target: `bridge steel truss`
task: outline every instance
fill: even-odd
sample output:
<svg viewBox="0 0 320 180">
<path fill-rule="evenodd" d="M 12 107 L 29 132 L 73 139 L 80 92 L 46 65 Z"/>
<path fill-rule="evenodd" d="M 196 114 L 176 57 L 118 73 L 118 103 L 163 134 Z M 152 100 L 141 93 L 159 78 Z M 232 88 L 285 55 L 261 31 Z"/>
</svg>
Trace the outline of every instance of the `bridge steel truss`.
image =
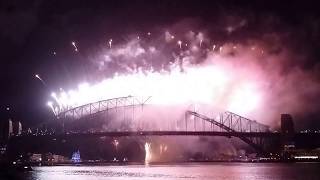
<svg viewBox="0 0 320 180">
<path fill-rule="evenodd" d="M 60 112 L 57 116 L 58 119 L 64 119 L 68 118 L 75 119 L 79 119 L 85 117 L 94 115 L 98 113 L 104 112 L 112 109 L 116 109 L 122 107 L 122 108 L 139 106 L 143 106 L 150 98 L 151 97 L 145 98 L 140 98 L 132 96 L 129 96 L 125 97 L 121 97 L 104 100 L 92 103 L 87 104 L 77 107 L 66 110 L 68 111 Z"/>
<path fill-rule="evenodd" d="M 222 131 L 229 132 L 231 137 L 232 135 L 236 136 L 249 145 L 259 152 L 263 152 L 265 143 L 263 137 L 248 137 L 240 134 L 243 132 L 246 133 L 266 133 L 270 132 L 268 126 L 259 123 L 236 114 L 228 111 L 224 113 L 219 115 L 218 119 L 210 118 L 206 116 L 193 111 L 186 111 L 185 116 L 185 125 L 186 131 L 188 128 L 188 120 L 190 116 L 194 116 L 194 121 L 199 121 L 199 119 L 210 123 L 215 126 L 219 127 L 219 129 L 215 130 L 216 131 Z M 211 131 L 214 131 L 214 130 L 212 125 Z"/>
</svg>

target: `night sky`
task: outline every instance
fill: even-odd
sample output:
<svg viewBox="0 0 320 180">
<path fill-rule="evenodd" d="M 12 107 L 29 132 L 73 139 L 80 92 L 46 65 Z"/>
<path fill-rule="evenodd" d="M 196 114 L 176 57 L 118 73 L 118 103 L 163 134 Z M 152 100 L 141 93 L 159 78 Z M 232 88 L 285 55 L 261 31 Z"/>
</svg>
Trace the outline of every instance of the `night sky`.
<svg viewBox="0 0 320 180">
<path fill-rule="evenodd" d="M 264 33 L 278 33 L 286 37 L 287 47 L 304 57 L 287 64 L 287 69 L 298 67 L 307 71 L 313 71 L 315 75 L 320 75 L 320 66 L 319 62 L 320 52 L 320 24 L 319 7 L 315 1 L 244 1 L 230 0 L 218 2 L 209 1 L 171 0 L 129 0 L 125 1 L 121 0 L 98 1 L 74 0 L 63 1 L 53 0 L 48 1 L 40 0 L 31 0 L 25 1 L 9 0 L 0 2 L 0 81 L 1 85 L 0 102 L 0 115 L 2 120 L 9 116 L 22 121 L 23 125 L 32 126 L 53 117 L 46 104 L 52 90 L 61 87 L 74 87 L 80 81 L 93 79 L 90 75 L 94 70 L 87 61 L 97 48 L 111 38 L 115 41 L 122 42 L 129 38 L 130 34 L 161 31 L 168 27 L 173 27 L 177 24 L 186 22 L 195 29 L 206 29 L 208 34 L 221 34 L 217 39 L 223 40 L 253 38 L 258 38 Z M 313 112 L 299 117 L 303 128 L 320 128 L 319 117 L 320 119 L 320 105 L 312 101 L 320 101 L 314 98 L 309 100 L 315 105 Z M 228 35 L 216 26 L 224 26 L 225 20 L 237 21 L 237 16 L 248 20 L 247 26 L 239 32 Z M 75 53 L 70 43 L 75 40 L 79 46 L 79 53 Z M 35 78 L 34 74 L 40 74 L 44 81 L 45 85 Z"/>
</svg>

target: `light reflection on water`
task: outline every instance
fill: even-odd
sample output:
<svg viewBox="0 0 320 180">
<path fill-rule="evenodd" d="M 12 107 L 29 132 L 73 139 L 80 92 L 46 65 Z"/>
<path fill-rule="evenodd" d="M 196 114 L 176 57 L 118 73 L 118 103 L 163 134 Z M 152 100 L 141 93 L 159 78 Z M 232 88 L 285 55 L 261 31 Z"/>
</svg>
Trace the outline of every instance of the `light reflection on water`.
<svg viewBox="0 0 320 180">
<path fill-rule="evenodd" d="M 140 165 L 116 166 L 65 166 L 43 167 L 35 167 L 34 171 L 24 174 L 24 178 L 32 180 L 41 179 L 50 180 L 62 180 L 66 179 L 70 180 L 103 179 L 152 179 L 156 179 L 160 180 L 167 179 L 198 179 L 205 180 L 209 179 L 224 180 L 234 179 L 245 180 L 257 179 L 262 180 L 267 179 L 296 180 L 301 179 L 305 180 L 310 179 L 320 180 L 320 164 L 314 163 L 274 164 L 276 163 L 255 164 L 245 163 L 212 163 L 210 164 L 191 164 L 169 165 L 152 165 L 148 166 Z"/>
</svg>

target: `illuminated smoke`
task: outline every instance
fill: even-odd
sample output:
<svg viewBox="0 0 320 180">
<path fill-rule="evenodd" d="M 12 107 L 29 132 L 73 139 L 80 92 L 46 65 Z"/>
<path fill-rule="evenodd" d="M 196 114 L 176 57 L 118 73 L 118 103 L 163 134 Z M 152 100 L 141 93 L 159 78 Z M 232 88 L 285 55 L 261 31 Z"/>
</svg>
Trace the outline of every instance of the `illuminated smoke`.
<svg viewBox="0 0 320 180">
<path fill-rule="evenodd" d="M 263 94 L 260 92 L 259 85 L 255 83 L 256 79 L 250 77 L 253 75 L 249 73 L 243 76 L 230 72 L 234 71 L 232 64 L 227 64 L 223 61 L 229 58 L 204 49 L 200 49 L 200 43 L 206 42 L 202 33 L 196 34 L 190 31 L 187 36 L 190 42 L 193 46 L 186 50 L 181 51 L 180 55 L 173 55 L 174 61 L 168 63 L 160 69 L 155 70 L 153 66 L 149 66 L 145 59 L 152 60 L 160 58 L 168 59 L 164 52 L 154 46 L 144 47 L 139 40 L 133 40 L 108 50 L 104 55 L 103 66 L 108 66 L 108 64 L 116 63 L 119 67 L 123 67 L 128 73 L 116 74 L 112 77 L 107 78 L 96 84 L 83 83 L 79 85 L 77 89 L 52 94 L 59 112 L 64 111 L 71 108 L 98 101 L 118 97 L 130 96 L 147 97 L 152 96 L 150 104 L 167 105 L 183 105 L 197 103 L 214 105 L 218 107 L 238 113 L 245 114 L 256 109 L 261 102 Z M 198 54 L 206 52 L 206 58 L 202 64 L 196 64 Z M 180 50 L 182 43 L 179 39 L 178 43 Z M 168 37 L 173 35 L 166 33 L 166 42 Z M 138 63 L 142 63 L 139 68 Z M 99 67 L 102 69 L 107 67 Z"/>
<path fill-rule="evenodd" d="M 86 83 L 79 85 L 77 90 L 66 92 L 62 91 L 56 100 L 64 109 L 79 106 L 89 103 L 111 98 L 118 97 L 129 96 L 146 97 L 151 96 L 150 104 L 167 105 L 182 105 L 195 103 L 223 105 L 224 104 L 226 109 L 239 113 L 246 113 L 251 111 L 258 107 L 262 97 L 257 85 L 252 82 L 244 80 L 237 82 L 237 88 L 233 90 L 228 90 L 227 87 L 231 87 L 235 83 L 231 76 L 220 66 L 213 66 L 195 67 L 185 67 L 182 73 L 179 67 L 173 67 L 170 72 L 154 72 L 150 71 L 144 72 L 140 71 L 134 74 L 124 75 L 118 75 L 110 79 L 107 79 L 95 85 L 90 85 Z M 227 102 L 224 98 L 229 99 Z"/>
<path fill-rule="evenodd" d="M 293 57 L 292 52 L 285 48 L 274 54 L 275 43 L 277 47 L 283 45 L 278 39 L 264 41 L 263 36 L 261 40 L 251 39 L 236 43 L 230 42 L 220 43 L 207 37 L 205 33 L 190 31 L 182 34 L 166 31 L 158 41 L 154 32 L 152 38 L 148 37 L 149 41 L 142 37 L 137 40 L 136 35 L 132 39 L 125 42 L 111 44 L 111 39 L 108 46 L 91 58 L 91 62 L 99 69 L 94 73 L 95 82 L 85 82 L 70 90 L 53 93 L 54 106 L 55 112 L 97 101 L 118 97 L 133 96 L 152 97 L 149 102 L 158 105 L 169 105 L 208 104 L 212 107 L 216 107 L 226 111 L 228 110 L 269 125 L 278 120 L 280 113 L 297 113 L 312 110 L 304 95 L 313 97 L 317 95 L 319 84 L 312 73 L 297 68 L 284 72 L 285 66 Z M 233 32 L 245 25 L 246 21 L 235 28 Z"/>
</svg>

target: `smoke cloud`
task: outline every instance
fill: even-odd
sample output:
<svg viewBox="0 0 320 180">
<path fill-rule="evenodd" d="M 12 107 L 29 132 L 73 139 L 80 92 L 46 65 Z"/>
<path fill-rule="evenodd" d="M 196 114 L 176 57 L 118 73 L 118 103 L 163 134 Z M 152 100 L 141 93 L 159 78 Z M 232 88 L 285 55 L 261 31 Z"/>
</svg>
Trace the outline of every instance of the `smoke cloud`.
<svg viewBox="0 0 320 180">
<path fill-rule="evenodd" d="M 183 31 L 179 26 L 181 22 L 171 28 L 179 32 L 168 31 L 169 28 L 159 34 L 147 32 L 136 36 L 132 35 L 132 38 L 124 42 L 114 42 L 112 48 L 106 46 L 95 56 L 91 58 L 91 62 L 95 65 L 98 73 L 94 73 L 102 79 L 113 77 L 104 77 L 112 72 L 114 78 L 118 75 L 127 75 L 141 73 L 147 76 L 151 73 L 156 73 L 178 71 L 187 73 L 190 68 L 201 71 L 201 68 L 213 66 L 218 68 L 228 80 L 218 92 L 211 92 L 216 94 L 215 99 L 208 98 L 211 105 L 217 108 L 233 111 L 247 117 L 272 126 L 277 127 L 281 113 L 290 113 L 298 117 L 306 113 L 311 113 L 317 111 L 318 103 L 313 101 L 319 94 L 320 83 L 317 74 L 319 74 L 317 67 L 306 69 L 301 64 L 306 61 L 307 56 L 300 52 L 294 51 L 294 48 L 286 42 L 287 36 L 280 33 L 270 32 L 263 33 L 259 38 L 245 38 L 234 40 L 229 40 L 223 41 L 214 39 L 215 36 L 209 35 L 208 30 L 185 30 L 187 26 L 186 23 L 182 23 Z M 248 21 L 243 19 L 231 27 L 226 27 L 226 32 L 230 36 L 240 30 L 247 25 Z M 203 77 L 214 82 L 216 77 Z M 249 106 L 242 111 L 236 107 Z M 195 87 L 185 87 L 188 88 L 202 88 L 195 85 Z"/>
</svg>

